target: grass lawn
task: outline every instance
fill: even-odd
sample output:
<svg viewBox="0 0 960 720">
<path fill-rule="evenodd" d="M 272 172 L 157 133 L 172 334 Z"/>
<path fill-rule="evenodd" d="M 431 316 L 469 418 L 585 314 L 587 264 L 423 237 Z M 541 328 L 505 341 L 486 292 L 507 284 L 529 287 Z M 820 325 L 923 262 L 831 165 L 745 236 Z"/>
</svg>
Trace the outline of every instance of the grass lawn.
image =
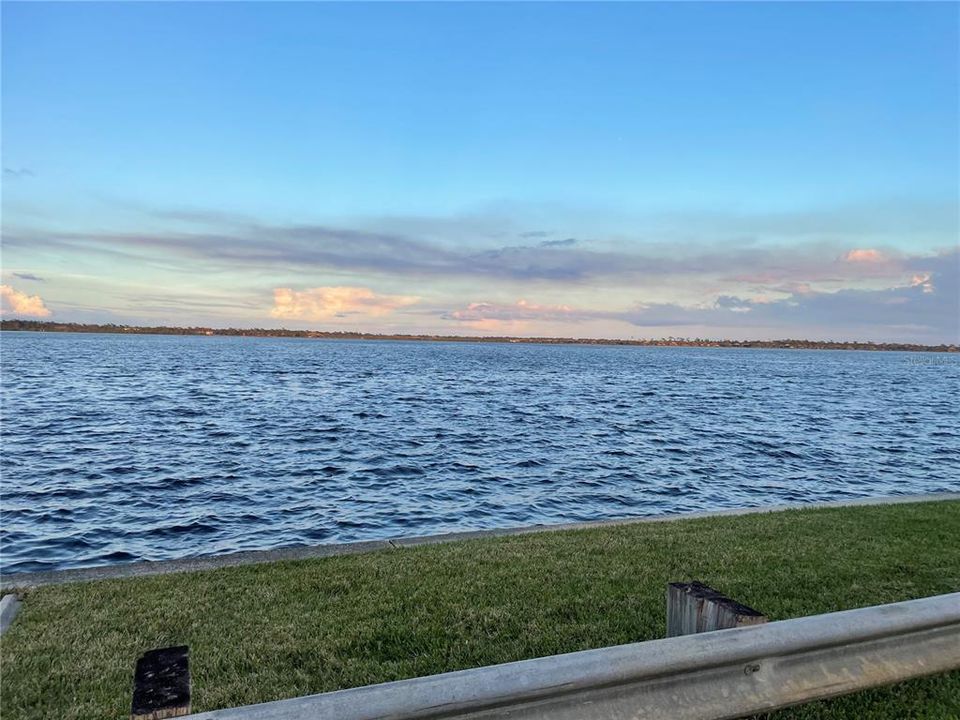
<svg viewBox="0 0 960 720">
<path fill-rule="evenodd" d="M 182 574 L 47 587 L 30 592 L 18 617 L 2 639 L 2 720 L 128 717 L 134 659 L 146 649 L 179 644 L 190 645 L 194 712 L 240 705 L 528 658 L 658 638 L 665 634 L 665 583 L 696 578 L 768 614 L 775 620 L 960 591 L 960 501 L 808 510 L 492 538 L 339 557 L 275 563 Z M 774 718 L 960 718 L 960 671 L 775 713 Z"/>
</svg>

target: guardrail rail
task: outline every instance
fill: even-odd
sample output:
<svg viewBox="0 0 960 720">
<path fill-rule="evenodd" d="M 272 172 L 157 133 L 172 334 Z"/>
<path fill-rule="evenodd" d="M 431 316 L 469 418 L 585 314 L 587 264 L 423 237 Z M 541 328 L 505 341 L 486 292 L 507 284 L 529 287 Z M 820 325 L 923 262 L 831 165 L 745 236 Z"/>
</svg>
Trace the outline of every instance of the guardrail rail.
<svg viewBox="0 0 960 720">
<path fill-rule="evenodd" d="M 922 676 L 960 668 L 960 592 L 909 601 L 528 660 L 272 702 L 190 715 L 193 720 L 409 720 L 426 718 L 552 720 L 672 718 L 682 720 L 733 718 Z"/>
</svg>

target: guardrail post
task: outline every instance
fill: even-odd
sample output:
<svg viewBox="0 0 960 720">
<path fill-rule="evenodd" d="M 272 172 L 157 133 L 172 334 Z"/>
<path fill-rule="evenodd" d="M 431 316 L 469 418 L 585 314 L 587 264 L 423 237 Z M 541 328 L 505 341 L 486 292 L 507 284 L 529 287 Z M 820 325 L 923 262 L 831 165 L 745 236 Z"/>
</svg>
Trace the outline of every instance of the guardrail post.
<svg viewBox="0 0 960 720">
<path fill-rule="evenodd" d="M 731 599 L 702 583 L 694 581 L 689 583 L 669 583 L 667 590 L 667 636 L 672 637 L 716 630 L 766 623 L 768 618 L 758 611 Z"/>
<path fill-rule="evenodd" d="M 191 711 L 191 680 L 189 668 L 189 650 L 187 645 L 150 650 L 139 658 L 136 665 L 131 715 L 131 720 L 159 720 L 187 716 Z"/>
</svg>

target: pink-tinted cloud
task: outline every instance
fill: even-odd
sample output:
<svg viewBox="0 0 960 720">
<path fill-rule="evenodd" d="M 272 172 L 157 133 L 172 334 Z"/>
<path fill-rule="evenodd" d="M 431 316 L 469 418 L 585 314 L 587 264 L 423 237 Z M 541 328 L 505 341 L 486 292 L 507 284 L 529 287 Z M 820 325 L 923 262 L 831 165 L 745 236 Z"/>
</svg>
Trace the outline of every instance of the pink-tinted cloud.
<svg viewBox="0 0 960 720">
<path fill-rule="evenodd" d="M 927 342 L 958 342 L 960 255 L 954 251 L 921 259 L 927 270 L 918 269 L 890 287 L 878 289 L 844 289 L 829 292 L 814 289 L 802 282 L 775 287 L 776 292 L 788 296 L 782 298 L 761 294 L 745 297 L 727 294 L 719 295 L 711 302 L 692 304 L 635 302 L 632 306 L 619 310 L 599 310 L 557 305 L 544 305 L 523 301 L 512 304 L 472 303 L 462 309 L 446 313 L 444 317 L 489 332 L 520 330 L 540 333 L 550 330 L 537 323 L 550 321 L 623 323 L 642 328 L 696 328 L 713 329 L 717 336 L 743 336 L 763 334 L 769 337 L 809 336 L 809 328 L 833 328 L 844 337 L 882 339 L 899 336 Z"/>
<path fill-rule="evenodd" d="M 584 314 L 566 305 L 541 305 L 521 299 L 512 304 L 500 304 L 481 302 L 470 303 L 466 308 L 449 313 L 449 318 L 463 322 L 476 322 L 484 320 L 568 320 Z"/>
<path fill-rule="evenodd" d="M 778 286 L 770 287 L 769 290 L 774 292 L 787 294 L 790 295 L 807 295 L 813 293 L 814 291 L 813 287 L 808 283 L 802 282 L 789 282 Z"/>
<path fill-rule="evenodd" d="M 369 288 L 361 287 L 336 286 L 332 287 L 318 287 L 297 291 L 290 288 L 275 288 L 274 293 L 274 305 L 270 313 L 272 317 L 280 319 L 318 321 L 349 315 L 383 316 L 403 307 L 417 303 L 419 298 L 411 296 L 377 294 Z"/>
<path fill-rule="evenodd" d="M 878 250 L 874 249 L 852 249 L 844 255 L 844 261 L 854 263 L 869 263 L 874 264 L 887 262 L 888 258 L 885 254 Z"/>
<path fill-rule="evenodd" d="M 855 248 L 830 257 L 833 252 L 827 244 L 783 250 L 759 249 L 752 252 L 743 250 L 738 260 L 743 263 L 744 270 L 725 278 L 726 280 L 769 286 L 803 283 L 823 283 L 852 286 L 866 280 L 889 280 L 893 284 L 902 279 L 907 271 L 906 265 L 912 258 L 899 253 L 870 248 Z"/>
<path fill-rule="evenodd" d="M 51 316 L 51 312 L 45 305 L 40 295 L 28 295 L 15 289 L 11 286 L 5 284 L 0 286 L 0 296 L 2 296 L 2 309 L 4 314 L 39 318 Z"/>
<path fill-rule="evenodd" d="M 920 287 L 924 293 L 930 293 L 934 292 L 934 287 L 930 273 L 919 273 L 912 275 L 910 283 L 911 287 Z"/>
<path fill-rule="evenodd" d="M 483 302 L 470 303 L 464 308 L 449 313 L 445 316 L 476 330 L 501 334 L 513 334 L 527 331 L 533 321 L 549 322 L 554 321 L 573 321 L 590 317 L 588 312 L 576 310 L 566 305 L 541 305 L 521 299 L 512 304 L 502 304 Z"/>
</svg>

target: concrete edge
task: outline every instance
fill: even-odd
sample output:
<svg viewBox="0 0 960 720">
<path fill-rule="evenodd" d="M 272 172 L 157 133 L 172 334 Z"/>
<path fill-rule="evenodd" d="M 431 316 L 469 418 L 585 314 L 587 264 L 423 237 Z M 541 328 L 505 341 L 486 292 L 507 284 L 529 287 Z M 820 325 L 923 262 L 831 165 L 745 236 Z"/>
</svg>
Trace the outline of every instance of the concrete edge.
<svg viewBox="0 0 960 720">
<path fill-rule="evenodd" d="M 0 635 L 6 632 L 19 611 L 21 602 L 17 596 L 13 593 L 4 595 L 0 601 Z"/>
<path fill-rule="evenodd" d="M 812 503 L 801 503 L 672 514 L 620 518 L 594 521 L 513 527 L 367 541 L 303 546 L 260 551 L 248 551 L 212 556 L 159 561 L 142 561 L 125 564 L 8 575 L 0 583 L 0 589 L 4 592 L 34 588 L 39 586 L 199 571 L 246 565 L 347 555 L 459 541 L 547 532 L 571 531 L 637 524 L 737 516 L 810 509 L 903 504 L 960 500 L 960 493 L 944 492 L 918 495 L 907 495 Z"/>
</svg>

